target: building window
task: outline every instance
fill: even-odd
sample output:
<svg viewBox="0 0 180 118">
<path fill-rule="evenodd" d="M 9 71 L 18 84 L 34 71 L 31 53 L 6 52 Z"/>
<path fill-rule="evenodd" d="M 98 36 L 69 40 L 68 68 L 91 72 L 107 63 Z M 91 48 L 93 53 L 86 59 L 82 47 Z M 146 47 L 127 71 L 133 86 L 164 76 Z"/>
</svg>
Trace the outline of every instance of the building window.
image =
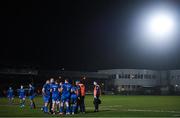
<svg viewBox="0 0 180 118">
<path fill-rule="evenodd" d="M 139 73 L 137 78 L 140 79 L 141 76 L 140 75 Z"/>
<path fill-rule="evenodd" d="M 122 78 L 124 78 L 124 74 L 122 74 Z"/>
<path fill-rule="evenodd" d="M 151 79 L 151 75 L 148 75 L 148 78 Z"/>
<path fill-rule="evenodd" d="M 142 73 L 140 79 L 143 79 L 143 75 Z"/>
<path fill-rule="evenodd" d="M 116 79 L 116 75 L 112 75 L 111 77 L 112 79 Z"/>
<path fill-rule="evenodd" d="M 125 76 L 126 80 L 128 77 L 126 73 Z"/>
<path fill-rule="evenodd" d="M 144 76 L 145 79 L 148 79 L 148 75 L 146 73 Z"/>
<path fill-rule="evenodd" d="M 134 78 L 137 79 L 137 74 L 135 74 Z"/>
<path fill-rule="evenodd" d="M 128 79 L 130 79 L 130 74 L 128 74 Z"/>
<path fill-rule="evenodd" d="M 174 79 L 174 75 L 172 75 L 171 78 Z"/>
<path fill-rule="evenodd" d="M 180 79 L 180 75 L 178 75 L 177 78 Z"/>
<path fill-rule="evenodd" d="M 122 78 L 121 74 L 119 74 L 119 78 Z"/>
</svg>

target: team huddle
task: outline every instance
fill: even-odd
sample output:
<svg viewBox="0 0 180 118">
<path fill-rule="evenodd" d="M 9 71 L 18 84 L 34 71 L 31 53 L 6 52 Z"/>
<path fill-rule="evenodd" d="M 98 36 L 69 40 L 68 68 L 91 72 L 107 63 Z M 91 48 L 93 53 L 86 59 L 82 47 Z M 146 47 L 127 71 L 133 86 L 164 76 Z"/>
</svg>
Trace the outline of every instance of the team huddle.
<svg viewBox="0 0 180 118">
<path fill-rule="evenodd" d="M 50 113 L 48 112 L 55 114 L 59 112 L 59 114 L 74 114 L 78 112 L 78 107 L 80 107 L 80 112 L 85 113 L 85 106 L 84 102 L 85 92 L 85 86 L 80 81 L 76 81 L 75 84 L 75 85 L 70 84 L 66 78 L 64 83 L 60 82 L 59 84 L 58 81 L 54 81 L 54 79 L 50 79 L 50 81 L 48 79 L 44 85 L 42 91 L 43 95 L 44 105 L 42 109 L 45 113 Z M 50 109 L 48 109 L 48 104 L 49 106 Z"/>
<path fill-rule="evenodd" d="M 79 108 L 80 110 L 81 113 L 85 113 L 85 105 L 84 101 L 85 97 L 85 86 L 82 82 L 78 81 L 77 80 L 74 84 L 70 84 L 67 78 L 64 82 L 65 83 L 56 81 L 52 78 L 51 79 L 46 81 L 46 82 L 43 86 L 42 90 L 43 100 L 44 103 L 41 109 L 44 113 L 59 114 L 61 115 L 66 114 L 66 115 L 73 114 L 71 115 L 78 113 Z M 100 102 L 101 102 L 99 98 L 100 94 L 101 94 L 99 85 L 95 82 L 94 83 L 94 104 L 95 108 L 94 112 L 98 112 Z M 36 108 L 34 100 L 35 95 L 36 95 L 34 86 L 31 84 L 29 84 L 28 93 L 29 98 L 30 102 L 30 108 L 34 109 L 35 108 Z M 20 107 L 24 107 L 25 105 L 26 93 L 24 87 L 21 85 L 20 89 L 17 89 L 20 101 Z M 7 92 L 7 96 L 9 100 L 9 103 L 12 103 L 14 97 L 13 90 L 10 86 Z"/>
</svg>

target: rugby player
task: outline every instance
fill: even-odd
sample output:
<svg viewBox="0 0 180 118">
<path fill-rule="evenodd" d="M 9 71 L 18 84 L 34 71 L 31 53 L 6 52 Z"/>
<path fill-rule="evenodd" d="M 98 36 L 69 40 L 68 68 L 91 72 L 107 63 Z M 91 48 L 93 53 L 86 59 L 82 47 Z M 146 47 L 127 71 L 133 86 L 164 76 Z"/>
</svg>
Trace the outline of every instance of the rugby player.
<svg viewBox="0 0 180 118">
<path fill-rule="evenodd" d="M 60 91 L 62 92 L 61 98 L 60 113 L 59 112 L 60 115 L 64 114 L 64 103 L 66 106 L 66 115 L 69 115 L 70 113 L 70 103 L 69 105 L 70 99 L 70 94 L 72 85 L 69 83 L 68 79 L 65 79 L 65 82 L 62 86 Z"/>
<path fill-rule="evenodd" d="M 99 96 L 101 95 L 101 91 L 100 87 L 97 83 L 97 82 L 92 83 L 94 84 L 94 108 L 95 106 L 94 112 L 98 112 L 99 111 L 99 107 L 100 101 Z"/>
<path fill-rule="evenodd" d="M 71 100 L 71 109 L 73 116 L 75 114 L 77 106 L 78 92 L 78 90 L 76 86 L 72 86 L 71 91 L 71 98 L 70 96 Z"/>
<path fill-rule="evenodd" d="M 30 101 L 30 107 L 31 109 L 35 109 L 35 104 L 34 100 L 35 94 L 35 89 L 33 85 L 31 84 L 29 84 L 29 88 L 28 92 Z"/>
<path fill-rule="evenodd" d="M 50 99 L 50 82 L 48 79 L 45 84 L 44 84 L 42 89 L 43 99 L 44 103 L 43 110 L 45 113 L 48 113 L 48 106 Z"/>
<path fill-rule="evenodd" d="M 20 106 L 21 108 L 25 106 L 25 102 L 26 94 L 23 86 L 22 84 L 19 90 L 18 88 L 18 92 L 20 100 Z"/>
<path fill-rule="evenodd" d="M 7 97 L 9 101 L 9 104 L 12 104 L 14 97 L 14 93 L 12 87 L 8 87 L 10 88 L 7 90 Z"/>
<path fill-rule="evenodd" d="M 54 82 L 53 83 L 54 79 L 53 81 L 52 79 L 50 87 L 50 91 L 52 92 L 52 111 L 54 115 L 55 113 L 55 107 L 59 105 L 60 101 L 59 102 L 60 95 L 59 91 L 60 93 L 60 87 L 57 80 Z"/>
</svg>

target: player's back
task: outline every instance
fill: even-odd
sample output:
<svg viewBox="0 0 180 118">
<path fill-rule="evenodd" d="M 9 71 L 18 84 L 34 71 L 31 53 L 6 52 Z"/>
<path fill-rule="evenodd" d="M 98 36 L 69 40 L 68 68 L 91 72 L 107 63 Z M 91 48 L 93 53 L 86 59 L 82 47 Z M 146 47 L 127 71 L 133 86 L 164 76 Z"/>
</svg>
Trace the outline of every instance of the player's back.
<svg viewBox="0 0 180 118">
<path fill-rule="evenodd" d="M 44 84 L 43 86 L 45 94 L 46 95 L 50 95 L 50 84 Z"/>
<path fill-rule="evenodd" d="M 30 96 L 35 94 L 35 88 L 33 86 L 29 88 L 29 94 Z"/>
<path fill-rule="evenodd" d="M 59 89 L 59 85 L 57 84 L 51 84 L 52 94 L 54 94 L 58 95 L 59 94 L 59 90 L 57 89 Z"/>
<path fill-rule="evenodd" d="M 67 83 L 64 83 L 62 86 L 62 94 L 70 94 L 71 88 L 72 87 L 71 84 Z"/>
<path fill-rule="evenodd" d="M 72 86 L 71 90 L 71 94 L 77 94 L 77 87 L 73 86 Z"/>
</svg>

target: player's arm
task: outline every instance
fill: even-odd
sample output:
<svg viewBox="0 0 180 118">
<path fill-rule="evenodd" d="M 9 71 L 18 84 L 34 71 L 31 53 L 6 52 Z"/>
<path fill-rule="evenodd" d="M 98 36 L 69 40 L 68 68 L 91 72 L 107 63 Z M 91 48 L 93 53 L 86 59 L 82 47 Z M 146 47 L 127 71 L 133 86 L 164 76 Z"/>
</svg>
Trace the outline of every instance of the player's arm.
<svg viewBox="0 0 180 118">
<path fill-rule="evenodd" d="M 63 90 L 63 84 L 60 88 L 60 92 L 64 91 Z"/>
<path fill-rule="evenodd" d="M 59 86 L 58 91 L 61 92 L 61 88 Z"/>
<path fill-rule="evenodd" d="M 42 90 L 42 94 L 45 95 L 45 88 L 43 86 Z"/>
<path fill-rule="evenodd" d="M 70 90 L 71 94 L 73 91 L 71 88 Z"/>
<path fill-rule="evenodd" d="M 54 89 L 50 88 L 50 92 L 52 92 L 52 90 Z"/>
<path fill-rule="evenodd" d="M 95 98 L 97 98 L 97 86 L 95 86 L 94 97 Z"/>
</svg>

